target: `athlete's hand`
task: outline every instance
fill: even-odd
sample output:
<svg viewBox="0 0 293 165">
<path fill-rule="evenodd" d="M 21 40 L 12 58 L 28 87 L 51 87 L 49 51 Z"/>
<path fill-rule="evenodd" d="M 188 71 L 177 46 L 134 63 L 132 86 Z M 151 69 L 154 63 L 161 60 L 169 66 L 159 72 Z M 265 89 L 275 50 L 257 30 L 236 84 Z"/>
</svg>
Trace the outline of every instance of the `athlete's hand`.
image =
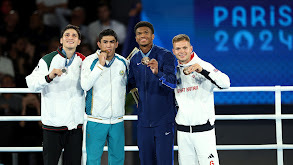
<svg viewBox="0 0 293 165">
<path fill-rule="evenodd" d="M 54 68 L 49 75 L 49 78 L 52 79 L 53 79 L 57 76 L 61 77 L 59 76 L 61 76 L 63 72 L 62 73 L 61 69 L 56 69 Z"/>
<path fill-rule="evenodd" d="M 197 63 L 192 65 L 188 68 L 188 72 L 191 73 L 195 71 L 198 73 L 200 73 L 201 72 L 203 68 Z"/>
<path fill-rule="evenodd" d="M 101 51 L 99 57 L 98 55 L 99 59 L 99 63 L 103 66 L 105 65 L 108 52 L 106 51 Z"/>
<path fill-rule="evenodd" d="M 153 73 L 153 74 L 157 75 L 158 73 L 158 61 L 157 63 L 156 59 L 152 59 L 148 62 L 147 66 L 150 67 L 150 68 Z"/>
</svg>

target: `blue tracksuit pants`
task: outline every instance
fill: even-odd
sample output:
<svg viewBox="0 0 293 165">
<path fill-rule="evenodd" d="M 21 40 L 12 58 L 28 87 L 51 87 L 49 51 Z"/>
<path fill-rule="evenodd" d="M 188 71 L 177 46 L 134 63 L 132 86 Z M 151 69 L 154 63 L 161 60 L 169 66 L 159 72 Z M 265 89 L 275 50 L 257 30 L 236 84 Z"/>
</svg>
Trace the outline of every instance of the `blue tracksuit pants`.
<svg viewBox="0 0 293 165">
<path fill-rule="evenodd" d="M 139 154 L 141 165 L 173 165 L 174 151 L 173 153 L 174 139 L 174 123 L 166 123 L 168 124 L 163 124 L 156 127 L 143 127 L 138 125 L 138 131 L 137 129 L 138 136 L 138 140 Z"/>
</svg>

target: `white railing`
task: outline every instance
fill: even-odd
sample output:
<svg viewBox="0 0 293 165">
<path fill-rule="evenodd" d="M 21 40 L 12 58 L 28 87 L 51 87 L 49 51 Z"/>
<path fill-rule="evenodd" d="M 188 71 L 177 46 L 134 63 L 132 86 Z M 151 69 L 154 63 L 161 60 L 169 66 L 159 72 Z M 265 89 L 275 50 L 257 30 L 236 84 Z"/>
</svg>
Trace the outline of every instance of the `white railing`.
<svg viewBox="0 0 293 165">
<path fill-rule="evenodd" d="M 293 115 L 283 114 L 281 112 L 281 91 L 293 91 L 293 86 L 272 86 L 268 87 L 262 86 L 260 87 L 230 87 L 229 89 L 219 90 L 215 90 L 215 92 L 268 92 L 270 91 L 275 92 L 275 114 L 271 115 L 262 115 L 264 114 L 258 115 L 216 115 L 216 120 L 258 120 L 267 119 L 276 121 L 276 144 L 251 145 L 217 145 L 217 150 L 266 150 L 277 149 L 277 159 L 278 165 L 283 165 L 283 149 L 293 149 L 293 144 L 283 144 L 282 131 L 282 119 L 293 119 Z M 0 147 L 0 152 L 42 152 L 42 147 Z M 40 121 L 40 116 L 0 116 L 0 121 Z M 37 92 L 32 92 L 26 88 L 0 88 L 0 93 L 39 93 Z M 137 115 L 125 115 L 123 120 L 137 120 Z M 125 146 L 125 151 L 138 151 L 138 146 Z M 178 146 L 174 146 L 174 150 L 178 150 Z M 104 151 L 109 150 L 105 145 Z"/>
</svg>

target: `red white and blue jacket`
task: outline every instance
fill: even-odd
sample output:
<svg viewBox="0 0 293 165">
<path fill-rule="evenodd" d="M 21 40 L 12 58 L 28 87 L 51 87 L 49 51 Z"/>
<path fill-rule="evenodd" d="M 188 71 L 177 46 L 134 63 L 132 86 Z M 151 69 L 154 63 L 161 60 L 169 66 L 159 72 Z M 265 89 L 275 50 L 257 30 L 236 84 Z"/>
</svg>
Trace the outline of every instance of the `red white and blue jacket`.
<svg viewBox="0 0 293 165">
<path fill-rule="evenodd" d="M 177 81 L 178 82 L 175 91 L 176 100 L 179 107 L 176 117 L 176 123 L 182 125 L 190 126 L 201 125 L 206 124 L 208 120 L 213 125 L 215 121 L 214 102 L 214 96 L 213 92 L 214 88 L 219 88 L 221 89 L 230 87 L 230 80 L 228 76 L 217 69 L 211 64 L 201 59 L 193 52 L 191 61 L 186 64 L 178 64 Z M 188 75 L 183 74 L 183 69 L 197 63 L 204 69 L 201 73 L 194 72 Z"/>
</svg>

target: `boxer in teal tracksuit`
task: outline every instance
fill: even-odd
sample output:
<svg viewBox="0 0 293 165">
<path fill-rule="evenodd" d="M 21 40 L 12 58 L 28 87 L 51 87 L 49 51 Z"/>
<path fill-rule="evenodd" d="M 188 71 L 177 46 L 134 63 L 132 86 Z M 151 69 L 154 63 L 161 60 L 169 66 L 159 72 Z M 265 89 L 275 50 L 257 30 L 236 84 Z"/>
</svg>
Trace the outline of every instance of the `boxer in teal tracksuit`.
<svg viewBox="0 0 293 165">
<path fill-rule="evenodd" d="M 81 85 L 84 90 L 87 91 L 86 100 L 86 112 L 88 119 L 86 130 L 86 141 L 87 161 L 87 165 L 99 165 L 101 162 L 101 158 L 105 141 L 107 141 L 108 149 L 108 161 L 110 165 L 124 165 L 124 127 L 123 116 L 125 113 L 125 99 L 128 68 L 128 63 L 126 59 L 114 52 L 118 45 L 117 36 L 115 32 L 109 28 L 100 33 L 99 38 L 98 45 L 101 50 L 97 50 L 95 53 L 87 57 L 82 65 L 81 78 Z"/>
</svg>

